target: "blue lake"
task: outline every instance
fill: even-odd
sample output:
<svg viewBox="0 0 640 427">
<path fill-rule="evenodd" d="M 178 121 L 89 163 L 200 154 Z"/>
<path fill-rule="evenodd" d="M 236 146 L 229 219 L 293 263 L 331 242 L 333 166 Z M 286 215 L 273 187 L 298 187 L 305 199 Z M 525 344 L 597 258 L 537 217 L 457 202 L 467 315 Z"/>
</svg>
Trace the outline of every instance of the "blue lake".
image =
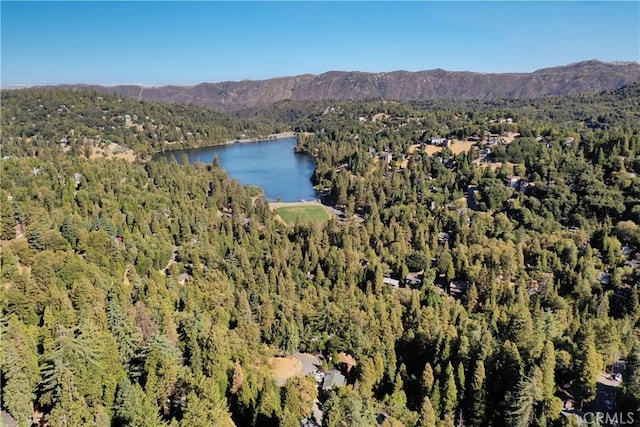
<svg viewBox="0 0 640 427">
<path fill-rule="evenodd" d="M 196 162 L 211 163 L 216 156 L 230 178 L 234 178 L 244 185 L 252 185 L 260 187 L 264 190 L 265 197 L 271 201 L 279 200 L 287 202 L 316 199 L 317 195 L 310 180 L 315 168 L 315 164 L 312 158 L 307 155 L 295 153 L 294 148 L 297 142 L 296 137 L 276 140 L 230 144 L 199 148 L 169 151 L 157 154 L 154 158 L 164 157 L 169 160 L 173 157 L 179 162 L 183 154 L 187 155 L 190 165 Z"/>
</svg>

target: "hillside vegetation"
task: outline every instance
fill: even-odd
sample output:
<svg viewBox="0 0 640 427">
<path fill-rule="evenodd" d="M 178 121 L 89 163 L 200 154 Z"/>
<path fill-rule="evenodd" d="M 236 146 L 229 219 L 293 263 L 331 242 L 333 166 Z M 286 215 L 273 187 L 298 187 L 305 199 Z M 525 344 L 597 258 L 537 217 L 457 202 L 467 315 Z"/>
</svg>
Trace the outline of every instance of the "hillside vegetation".
<svg viewBox="0 0 640 427">
<path fill-rule="evenodd" d="M 173 86 L 145 87 L 133 85 L 112 86 L 84 85 L 70 86 L 79 89 L 91 89 L 137 99 L 196 104 L 220 110 L 237 110 L 246 108 L 265 107 L 282 100 L 306 101 L 383 99 L 398 101 L 446 99 L 452 100 L 533 98 L 596 92 L 616 89 L 628 84 L 640 81 L 640 65 L 636 62 L 621 63 L 615 62 L 609 63 L 592 60 L 556 67 L 541 69 L 531 73 L 495 73 L 453 72 L 440 69 L 414 72 L 396 71 L 381 73 L 372 73 L 353 71 L 331 71 L 318 75 L 309 74 L 287 77 L 280 77 L 266 80 L 211 83 L 202 83 L 192 86 Z"/>
<path fill-rule="evenodd" d="M 324 426 L 556 426 L 575 425 L 575 418 L 561 413 L 564 400 L 586 410 L 606 410 L 597 383 L 624 358 L 623 379 L 612 386 L 615 412 L 640 411 L 640 302 L 640 86 L 632 85 L 603 94 L 488 102 L 419 101 L 408 103 L 345 101 L 281 102 L 267 109 L 217 114 L 201 107 L 135 101 L 86 91 L 36 89 L 2 93 L 2 154 L 0 182 L 0 275 L 2 287 L 1 407 L 27 427 L 36 413 L 53 426 L 299 426 L 318 400 Z M 342 219 L 287 225 L 251 190 L 228 178 L 217 163 L 192 165 L 149 160 L 153 153 L 180 146 L 204 145 L 291 129 L 299 134 L 298 148 L 316 159 L 314 181 L 326 201 L 344 213 Z M 300 352 L 317 354 L 323 360 L 319 368 L 336 381 L 324 390 L 314 376 L 290 377 L 281 388 L 274 380 L 269 361 Z M 127 147 L 136 155 L 126 160 L 94 151 Z M 474 140 L 472 149 L 456 155 L 447 143 Z M 425 150 L 434 141 L 444 146 L 431 156 Z"/>
</svg>

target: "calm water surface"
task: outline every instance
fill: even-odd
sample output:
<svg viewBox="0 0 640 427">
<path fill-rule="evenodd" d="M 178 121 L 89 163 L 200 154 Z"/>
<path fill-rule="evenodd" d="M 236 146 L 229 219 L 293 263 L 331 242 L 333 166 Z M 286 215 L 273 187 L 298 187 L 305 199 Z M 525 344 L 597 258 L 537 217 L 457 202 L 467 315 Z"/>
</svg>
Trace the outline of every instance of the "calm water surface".
<svg viewBox="0 0 640 427">
<path fill-rule="evenodd" d="M 241 143 L 172 151 L 157 155 L 170 160 L 173 156 L 179 163 L 184 152 L 187 156 L 191 165 L 196 162 L 211 163 L 216 155 L 222 166 L 227 172 L 230 178 L 234 178 L 244 185 L 252 185 L 261 187 L 264 191 L 267 198 L 272 201 L 279 199 L 286 202 L 316 199 L 316 193 L 310 180 L 315 168 L 315 164 L 312 158 L 303 154 L 296 154 L 293 149 L 297 142 L 296 137 L 276 140 L 246 143 Z"/>
</svg>

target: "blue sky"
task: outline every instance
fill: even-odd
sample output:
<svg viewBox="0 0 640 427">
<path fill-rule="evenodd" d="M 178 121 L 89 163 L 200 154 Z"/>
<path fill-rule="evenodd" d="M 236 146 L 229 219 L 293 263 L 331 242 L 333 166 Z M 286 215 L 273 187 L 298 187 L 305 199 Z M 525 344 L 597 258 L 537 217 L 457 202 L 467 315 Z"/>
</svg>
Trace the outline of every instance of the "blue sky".
<svg viewBox="0 0 640 427">
<path fill-rule="evenodd" d="M 404 2 L 210 2 L 13 2 L 1 0 L 1 81 L 3 85 L 22 84 L 96 83 L 109 85 L 129 83 L 150 85 L 183 84 L 278 77 L 335 70 L 380 72 L 398 70 L 416 71 L 437 68 L 483 72 L 528 72 L 536 69 L 591 59 L 607 61 L 640 61 L 640 1 L 610 2 L 550 2 L 426 1 Z"/>
</svg>

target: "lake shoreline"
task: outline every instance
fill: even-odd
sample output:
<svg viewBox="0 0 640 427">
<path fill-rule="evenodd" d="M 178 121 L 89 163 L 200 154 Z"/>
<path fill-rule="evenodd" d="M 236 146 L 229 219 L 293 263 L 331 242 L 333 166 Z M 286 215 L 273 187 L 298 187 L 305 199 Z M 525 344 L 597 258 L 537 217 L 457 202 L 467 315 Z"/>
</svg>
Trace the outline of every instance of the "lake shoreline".
<svg viewBox="0 0 640 427">
<path fill-rule="evenodd" d="M 291 138 L 297 138 L 297 132 L 289 131 L 278 133 L 270 134 L 266 136 L 262 136 L 249 138 L 226 140 L 222 142 L 209 145 L 197 145 L 186 147 L 177 148 L 173 147 L 169 148 L 165 147 L 160 151 L 153 153 L 150 157 L 158 156 L 162 156 L 168 153 L 188 151 L 194 149 L 200 149 L 213 148 L 219 146 L 239 144 L 262 142 L 266 142 Z"/>
<path fill-rule="evenodd" d="M 294 132 L 282 132 L 267 135 L 265 139 L 256 138 L 244 139 L 245 143 L 235 142 L 241 140 L 234 140 L 207 147 L 191 148 L 169 151 L 155 156 L 153 160 L 158 160 L 164 157 L 169 163 L 174 159 L 179 159 L 186 155 L 189 164 L 199 163 L 210 164 L 217 158 L 219 164 L 226 172 L 230 179 L 236 178 L 240 184 L 258 187 L 268 200 L 275 201 L 279 198 L 283 201 L 313 200 L 317 197 L 317 193 L 313 187 L 311 180 L 316 166 L 313 158 L 309 156 L 302 156 L 295 153 L 297 141 Z M 262 141 L 262 143 L 251 144 L 255 141 Z"/>
<path fill-rule="evenodd" d="M 281 139 L 294 138 L 296 137 L 296 133 L 292 131 L 287 131 L 289 132 L 285 132 L 270 134 L 265 137 L 263 136 L 256 137 L 228 140 L 218 145 L 228 145 L 242 143 L 263 142 L 277 140 Z"/>
</svg>

